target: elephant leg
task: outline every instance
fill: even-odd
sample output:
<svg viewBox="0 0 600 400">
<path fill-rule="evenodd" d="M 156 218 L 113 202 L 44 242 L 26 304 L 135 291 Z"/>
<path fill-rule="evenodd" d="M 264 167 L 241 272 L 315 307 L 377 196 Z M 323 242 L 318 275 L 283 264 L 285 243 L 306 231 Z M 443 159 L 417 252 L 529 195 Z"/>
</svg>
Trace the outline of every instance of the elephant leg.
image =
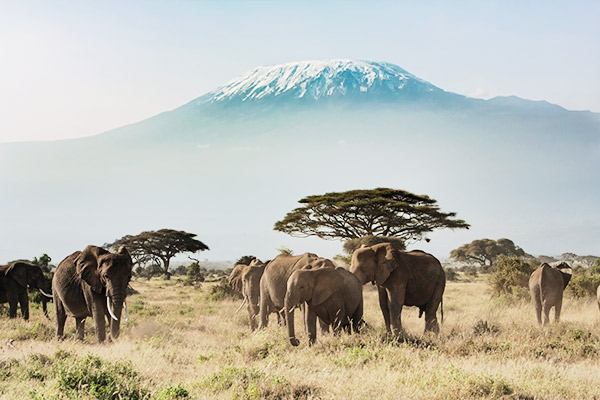
<svg viewBox="0 0 600 400">
<path fill-rule="evenodd" d="M 557 322 L 557 324 L 560 320 L 560 317 L 562 305 L 562 297 L 560 297 L 557 301 L 554 308 L 555 316 L 555 322 Z"/>
<path fill-rule="evenodd" d="M 397 336 L 401 334 L 402 330 L 401 315 L 405 297 L 405 286 L 403 286 L 395 293 L 389 293 L 389 314 L 392 334 Z"/>
<path fill-rule="evenodd" d="M 22 316 L 24 320 L 28 320 L 29 318 L 29 303 L 28 294 L 26 290 L 20 295 L 19 301 L 22 315 Z"/>
<path fill-rule="evenodd" d="M 9 318 L 16 318 L 17 316 L 18 303 L 18 299 L 14 299 L 16 300 L 10 300 L 9 303 Z"/>
<path fill-rule="evenodd" d="M 437 334 L 439 333 L 439 325 L 437 319 L 437 305 L 429 305 L 425 311 L 425 332 L 431 331 Z"/>
<path fill-rule="evenodd" d="M 55 312 L 57 321 L 56 322 L 57 329 L 56 331 L 56 335 L 58 339 L 62 339 L 64 336 L 64 328 L 67 316 L 65 311 L 64 306 L 61 301 L 54 292 L 55 299 L 54 304 L 55 302 Z"/>
<path fill-rule="evenodd" d="M 541 300 L 539 292 L 539 290 L 533 290 L 532 293 L 532 301 L 534 304 L 536 314 L 538 323 L 538 325 L 543 325 L 542 320 L 542 307 Z"/>
<path fill-rule="evenodd" d="M 362 320 L 363 312 L 363 302 L 361 301 L 357 309 L 351 317 L 351 324 L 352 332 L 357 333 L 359 333 Z"/>
<path fill-rule="evenodd" d="M 543 301 L 542 303 L 543 317 L 542 326 L 544 326 L 548 324 L 550 322 L 549 317 L 550 308 L 552 307 L 547 301 Z"/>
<path fill-rule="evenodd" d="M 92 316 L 94 320 L 96 335 L 99 342 L 104 342 L 106 338 L 106 322 L 105 317 L 107 313 L 106 311 L 105 313 L 106 305 L 102 302 L 97 301 L 93 306 L 93 311 Z"/>
<path fill-rule="evenodd" d="M 76 326 L 77 338 L 82 341 L 84 338 L 85 318 L 86 317 L 77 317 L 75 318 L 76 322 Z"/>
<path fill-rule="evenodd" d="M 306 308 L 308 309 L 307 314 L 306 320 L 309 339 L 309 346 L 315 343 L 316 341 L 316 320 L 317 318 L 316 313 L 312 309 L 310 306 Z"/>
<path fill-rule="evenodd" d="M 387 289 L 380 287 L 378 287 L 379 302 L 381 310 L 383 315 L 386 328 L 387 332 L 391 334 L 390 323 L 390 314 L 388 298 Z"/>
<path fill-rule="evenodd" d="M 329 332 L 329 328 L 330 328 L 329 324 L 328 324 L 319 318 L 318 321 L 319 321 L 319 325 L 321 333 L 322 334 L 330 333 Z"/>
<path fill-rule="evenodd" d="M 269 301 L 267 298 L 267 294 L 262 291 L 261 290 L 260 299 L 260 322 L 258 328 L 259 329 L 263 329 L 267 327 L 268 325 L 269 311 L 270 313 Z"/>
</svg>

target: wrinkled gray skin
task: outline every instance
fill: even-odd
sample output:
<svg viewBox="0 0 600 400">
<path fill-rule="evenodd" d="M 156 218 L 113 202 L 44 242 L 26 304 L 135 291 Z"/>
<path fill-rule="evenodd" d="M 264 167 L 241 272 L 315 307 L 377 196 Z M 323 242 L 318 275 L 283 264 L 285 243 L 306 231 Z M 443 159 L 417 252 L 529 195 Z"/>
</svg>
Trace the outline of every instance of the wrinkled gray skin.
<svg viewBox="0 0 600 400">
<path fill-rule="evenodd" d="M 311 253 L 305 253 L 298 256 L 279 255 L 267 264 L 260 282 L 260 320 L 259 329 L 267 327 L 269 314 L 274 312 L 279 314 L 284 306 L 284 300 L 287 288 L 287 282 L 289 277 L 294 271 L 305 267 L 309 265 L 313 268 L 336 268 L 331 260 L 319 257 L 315 254 Z"/>
<path fill-rule="evenodd" d="M 32 289 L 40 289 L 48 293 L 50 290 L 44 280 L 43 272 L 39 266 L 23 262 L 16 262 L 6 266 L 0 266 L 0 303 L 9 303 L 9 314 L 10 318 L 16 318 L 18 305 L 20 306 L 23 319 L 29 320 L 29 310 L 28 287 Z M 47 301 L 44 296 L 42 303 L 43 312 L 47 317 Z"/>
<path fill-rule="evenodd" d="M 299 346 L 299 340 L 295 337 L 294 314 L 294 308 L 305 302 L 307 306 L 306 325 L 309 336 L 309 346 L 316 342 L 316 323 L 317 317 L 324 323 L 332 326 L 334 333 L 338 333 L 342 328 L 348 332 L 358 332 L 359 324 L 362 320 L 363 310 L 362 284 L 355 275 L 342 268 L 331 268 L 307 269 L 303 268 L 292 273 L 288 279 L 284 305 L 290 343 L 294 346 Z"/>
<path fill-rule="evenodd" d="M 572 277 L 572 270 L 569 265 L 563 262 L 554 268 L 545 262 L 531 274 L 529 281 L 529 286 L 532 302 L 534 303 L 538 324 L 544 326 L 550 322 L 549 317 L 550 308 L 554 307 L 555 313 L 555 322 L 559 322 L 562 304 L 563 292 Z"/>
<path fill-rule="evenodd" d="M 116 341 L 120 332 L 120 322 L 121 314 L 126 295 L 127 286 L 131 278 L 132 262 L 130 255 L 123 246 L 117 253 L 111 253 L 104 249 L 96 246 L 87 246 L 83 252 L 78 251 L 65 258 L 58 266 L 54 275 L 52 283 L 57 320 L 57 337 L 62 339 L 64 332 L 64 327 L 67 315 L 75 318 L 78 338 L 83 340 L 85 318 L 91 316 L 94 320 L 96 335 L 99 342 L 103 342 L 106 337 L 106 317 L 110 321 L 110 338 Z M 110 302 L 112 310 L 118 320 L 111 319 L 107 305 L 107 296 Z"/>
<path fill-rule="evenodd" d="M 244 300 L 247 304 L 250 328 L 254 331 L 257 327 L 257 318 L 260 308 L 260 281 L 266 265 L 259 260 L 255 259 L 249 265 L 239 264 L 234 267 L 228 279 L 230 286 L 234 289 L 242 293 Z"/>
<path fill-rule="evenodd" d="M 439 327 L 437 319 L 437 310 L 442 302 L 446 283 L 445 274 L 439 261 L 432 255 L 418 250 L 406 252 L 396 250 L 388 242 L 360 248 L 353 253 L 350 271 L 354 273 L 364 285 L 370 281 L 378 287 L 380 305 L 385 322 L 387 331 L 397 336 L 402 332 L 401 315 L 403 306 L 417 306 L 420 311 L 419 318 L 425 312 L 425 331 L 439 332 Z M 442 307 L 442 323 L 443 321 L 443 305 Z"/>
</svg>

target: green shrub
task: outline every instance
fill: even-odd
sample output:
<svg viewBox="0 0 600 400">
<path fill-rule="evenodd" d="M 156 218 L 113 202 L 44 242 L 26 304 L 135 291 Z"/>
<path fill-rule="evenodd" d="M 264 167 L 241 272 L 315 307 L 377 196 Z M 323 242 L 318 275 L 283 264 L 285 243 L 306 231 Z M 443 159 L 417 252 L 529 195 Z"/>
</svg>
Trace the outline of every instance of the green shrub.
<svg viewBox="0 0 600 400">
<path fill-rule="evenodd" d="M 175 386 L 167 386 L 158 393 L 155 398 L 157 400 L 170 400 L 185 399 L 189 398 L 189 392 L 182 386 L 179 384 Z"/>
<path fill-rule="evenodd" d="M 600 285 L 600 273 L 595 273 L 594 271 L 590 271 L 591 269 L 578 274 L 574 273 L 567 287 L 570 292 L 576 297 L 581 298 L 595 296 L 598 285 Z"/>
<path fill-rule="evenodd" d="M 455 268 L 446 268 L 445 271 L 446 280 L 449 281 L 454 281 L 458 280 L 458 277 L 459 275 Z"/>
<path fill-rule="evenodd" d="M 495 269 L 489 276 L 488 281 L 495 296 L 498 296 L 504 294 L 512 294 L 519 291 L 512 290 L 514 287 L 521 288 L 527 288 L 530 275 L 535 269 L 531 264 L 524 260 L 519 258 L 500 256 Z"/>
</svg>

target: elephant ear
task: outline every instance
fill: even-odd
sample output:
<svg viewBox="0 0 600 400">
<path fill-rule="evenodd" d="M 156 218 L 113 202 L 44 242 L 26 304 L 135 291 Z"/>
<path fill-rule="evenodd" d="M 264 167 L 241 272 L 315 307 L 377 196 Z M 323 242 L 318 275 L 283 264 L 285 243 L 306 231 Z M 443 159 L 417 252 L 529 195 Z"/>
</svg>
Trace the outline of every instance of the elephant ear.
<svg viewBox="0 0 600 400">
<path fill-rule="evenodd" d="M 563 289 L 566 288 L 572 276 L 572 268 L 567 264 L 563 262 L 557 266 L 556 269 L 558 269 L 561 273 L 563 280 Z"/>
<path fill-rule="evenodd" d="M 333 289 L 332 291 L 333 286 L 328 284 L 330 282 L 325 282 L 321 280 L 317 280 L 314 285 L 312 297 L 310 303 L 314 305 L 318 305 L 324 303 L 333 293 Z"/>
<path fill-rule="evenodd" d="M 242 276 L 244 271 L 248 266 L 243 264 L 239 264 L 234 267 L 228 278 L 228 282 L 231 287 L 238 292 L 242 292 L 243 288 Z"/>
<path fill-rule="evenodd" d="M 102 255 L 110 253 L 102 248 L 90 245 L 85 248 L 75 260 L 76 268 L 78 274 L 81 279 L 90 285 L 93 290 L 98 293 L 102 293 L 103 289 L 98 269 L 98 258 Z"/>
<path fill-rule="evenodd" d="M 395 268 L 394 261 L 393 247 L 390 244 L 386 243 L 384 244 L 377 245 L 376 250 L 375 248 L 377 265 L 375 275 L 375 281 L 377 285 L 381 285 L 387 280 L 389 276 Z"/>
<path fill-rule="evenodd" d="M 16 262 L 9 266 L 9 267 L 6 271 L 6 275 L 10 277 L 16 281 L 19 285 L 26 288 L 27 287 L 28 277 L 27 265 L 21 262 Z"/>
</svg>

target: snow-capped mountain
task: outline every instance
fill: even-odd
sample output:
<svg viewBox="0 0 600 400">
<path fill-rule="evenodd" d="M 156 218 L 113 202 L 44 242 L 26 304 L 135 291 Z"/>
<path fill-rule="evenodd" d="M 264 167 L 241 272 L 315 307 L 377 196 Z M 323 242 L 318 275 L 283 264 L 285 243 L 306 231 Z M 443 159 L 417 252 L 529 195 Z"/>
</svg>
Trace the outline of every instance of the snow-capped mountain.
<svg viewBox="0 0 600 400">
<path fill-rule="evenodd" d="M 280 100 L 285 99 L 321 100 L 331 98 L 373 98 L 390 99 L 411 96 L 420 96 L 436 93 L 445 93 L 443 90 L 417 77 L 398 66 L 390 63 L 359 60 L 334 59 L 322 61 L 306 61 L 258 67 L 234 79 L 199 99 L 196 104 L 227 102 L 248 102 L 272 99 Z"/>
</svg>

